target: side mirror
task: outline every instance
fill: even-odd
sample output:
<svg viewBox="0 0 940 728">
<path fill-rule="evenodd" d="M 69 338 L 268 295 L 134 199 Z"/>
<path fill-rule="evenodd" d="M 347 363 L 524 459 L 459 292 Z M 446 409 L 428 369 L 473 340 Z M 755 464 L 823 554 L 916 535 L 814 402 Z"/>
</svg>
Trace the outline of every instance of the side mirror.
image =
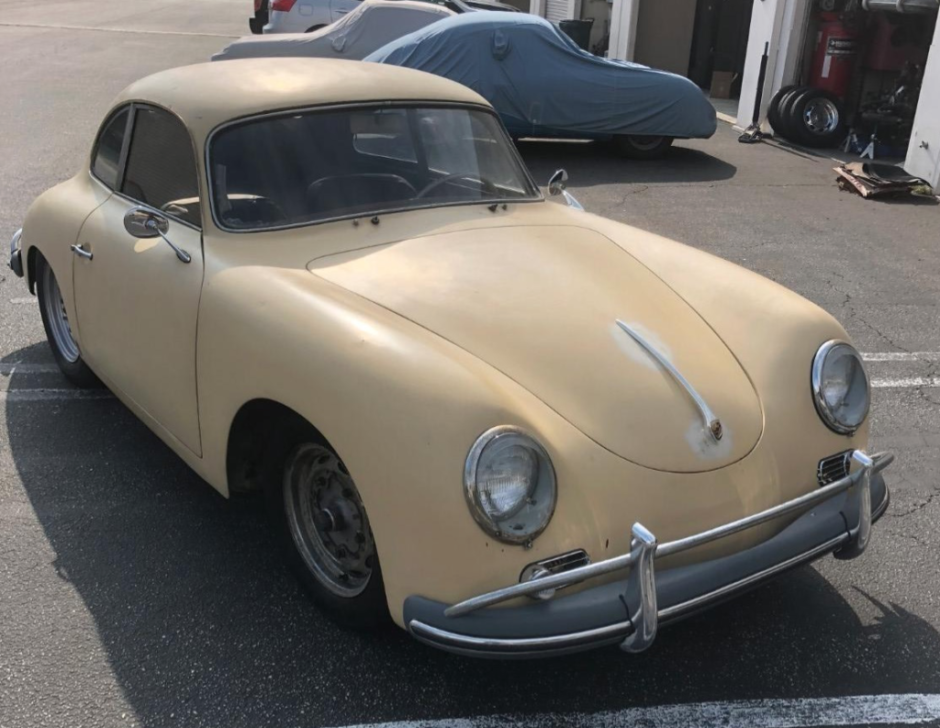
<svg viewBox="0 0 940 728">
<path fill-rule="evenodd" d="M 162 238 L 173 251 L 180 261 L 187 264 L 191 262 L 190 254 L 180 248 L 167 237 L 166 233 L 169 229 L 169 221 L 161 215 L 144 208 L 136 207 L 126 213 L 124 219 L 124 226 L 127 232 L 135 238 L 146 239 L 158 237 Z"/>
<path fill-rule="evenodd" d="M 550 196 L 556 196 L 562 194 L 566 189 L 568 178 L 567 173 L 565 169 L 558 169 L 551 177 L 548 184 L 548 188 Z"/>
<path fill-rule="evenodd" d="M 583 207 L 566 189 L 568 178 L 567 172 L 563 169 L 558 169 L 551 177 L 549 181 L 548 188 L 549 194 L 552 196 L 562 195 L 568 206 L 577 210 L 584 211 Z"/>
</svg>

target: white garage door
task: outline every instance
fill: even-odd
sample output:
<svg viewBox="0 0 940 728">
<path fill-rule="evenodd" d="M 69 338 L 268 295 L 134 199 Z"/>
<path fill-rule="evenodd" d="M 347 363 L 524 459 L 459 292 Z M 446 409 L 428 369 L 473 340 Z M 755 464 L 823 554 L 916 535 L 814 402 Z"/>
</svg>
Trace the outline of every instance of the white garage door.
<svg viewBox="0 0 940 728">
<path fill-rule="evenodd" d="M 545 16 L 548 21 L 556 23 L 562 20 L 576 18 L 579 8 L 576 8 L 576 3 L 572 0 L 546 0 Z"/>
<path fill-rule="evenodd" d="M 904 168 L 908 173 L 926 179 L 936 190 L 940 185 L 940 22 L 938 22 L 925 70 L 910 143 Z"/>
</svg>

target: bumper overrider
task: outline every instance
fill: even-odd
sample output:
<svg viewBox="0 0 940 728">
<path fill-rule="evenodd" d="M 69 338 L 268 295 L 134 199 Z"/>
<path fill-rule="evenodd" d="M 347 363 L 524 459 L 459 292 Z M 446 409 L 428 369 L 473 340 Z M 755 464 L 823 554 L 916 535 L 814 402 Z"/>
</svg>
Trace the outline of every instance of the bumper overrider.
<svg viewBox="0 0 940 728">
<path fill-rule="evenodd" d="M 10 257 L 9 266 L 18 277 L 23 277 L 24 273 L 21 251 L 21 245 L 22 229 L 18 229 L 14 234 L 10 243 Z"/>
<path fill-rule="evenodd" d="M 640 523 L 633 524 L 630 553 L 510 586 L 450 606 L 415 595 L 405 599 L 403 619 L 410 633 L 420 641 L 451 652 L 484 657 L 525 658 L 562 654 L 617 643 L 627 652 L 641 652 L 652 645 L 659 626 L 683 618 L 755 586 L 790 569 L 833 552 L 838 559 L 854 559 L 864 551 L 870 539 L 871 526 L 886 510 L 890 496 L 880 472 L 894 460 L 893 454 L 868 455 L 856 449 L 851 456 L 855 471 L 817 490 L 764 511 L 678 540 L 664 543 Z M 656 572 L 657 559 L 689 550 L 782 517 L 803 511 L 802 515 L 775 536 L 749 549 L 710 561 Z M 520 606 L 495 609 L 488 608 L 512 599 L 570 585 L 621 570 L 629 570 L 626 579 L 583 590 L 576 594 Z"/>
</svg>

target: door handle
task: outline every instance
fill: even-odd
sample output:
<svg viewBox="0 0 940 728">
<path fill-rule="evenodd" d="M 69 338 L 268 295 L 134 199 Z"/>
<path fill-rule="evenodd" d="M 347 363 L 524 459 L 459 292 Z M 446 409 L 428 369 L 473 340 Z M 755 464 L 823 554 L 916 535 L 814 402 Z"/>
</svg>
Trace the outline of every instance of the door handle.
<svg viewBox="0 0 940 728">
<path fill-rule="evenodd" d="M 82 245 L 78 245 L 74 244 L 70 246 L 70 247 L 74 254 L 78 255 L 78 256 L 88 260 L 93 260 L 93 254 L 90 250 L 86 250 Z"/>
</svg>

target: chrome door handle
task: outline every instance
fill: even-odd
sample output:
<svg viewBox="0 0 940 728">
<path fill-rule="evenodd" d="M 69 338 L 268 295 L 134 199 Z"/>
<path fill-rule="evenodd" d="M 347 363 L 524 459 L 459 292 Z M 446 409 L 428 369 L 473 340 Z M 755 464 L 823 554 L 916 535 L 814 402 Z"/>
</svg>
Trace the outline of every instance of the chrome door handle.
<svg viewBox="0 0 940 728">
<path fill-rule="evenodd" d="M 91 251 L 84 249 L 83 245 L 78 245 L 74 244 L 70 246 L 73 253 L 79 256 L 88 260 L 93 260 L 93 254 Z"/>
</svg>

